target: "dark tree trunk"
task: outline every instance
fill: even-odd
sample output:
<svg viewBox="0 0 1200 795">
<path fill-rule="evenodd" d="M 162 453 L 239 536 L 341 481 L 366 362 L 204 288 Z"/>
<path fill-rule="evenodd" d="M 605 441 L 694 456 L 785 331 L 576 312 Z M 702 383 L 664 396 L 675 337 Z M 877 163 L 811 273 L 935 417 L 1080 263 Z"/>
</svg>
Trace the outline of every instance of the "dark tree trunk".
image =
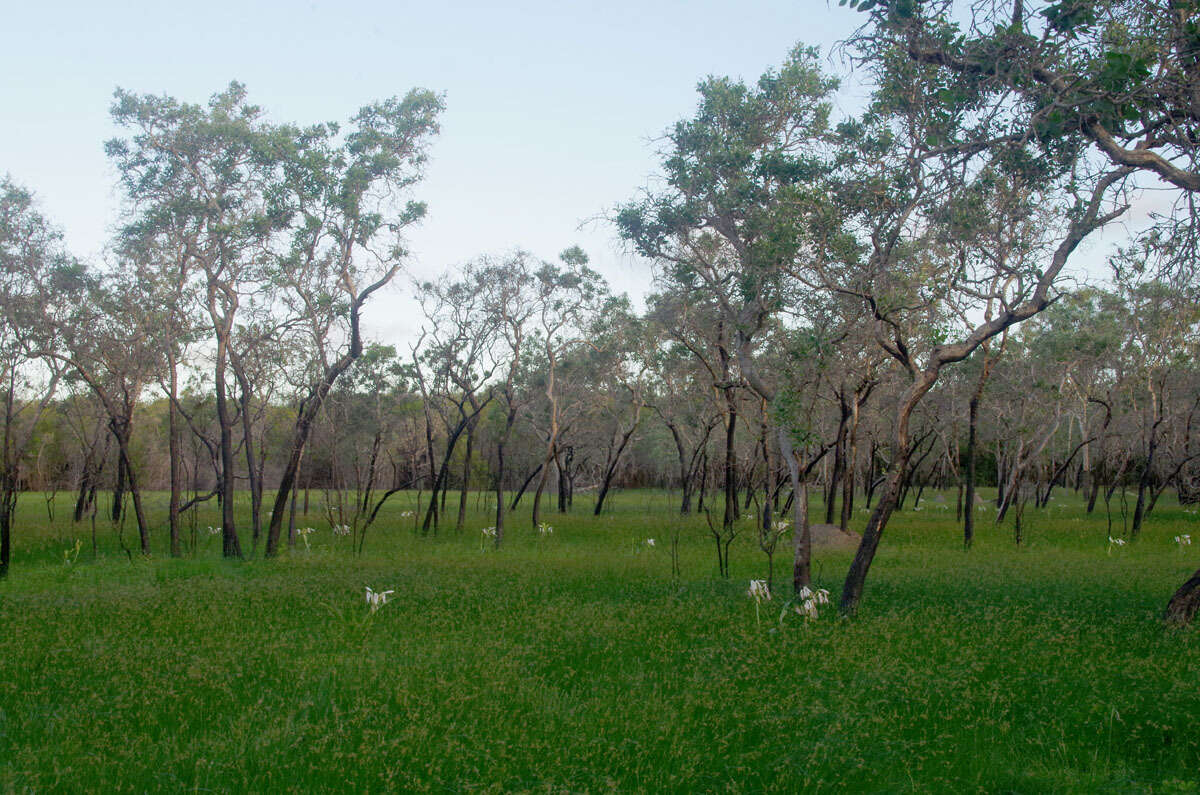
<svg viewBox="0 0 1200 795">
<path fill-rule="evenodd" d="M 864 589 L 866 578 L 884 530 L 893 512 L 907 473 L 909 460 L 913 451 L 909 438 L 909 425 L 912 413 L 916 406 L 937 380 L 937 371 L 925 371 L 907 390 L 903 401 L 897 410 L 893 448 L 895 458 L 881 494 L 864 530 L 863 537 L 846 576 L 838 608 L 843 615 L 852 615 L 856 610 Z"/>
<path fill-rule="evenodd" d="M 148 556 L 151 552 L 149 530 L 142 503 L 139 485 L 129 457 L 129 440 L 130 434 L 128 417 L 121 426 L 117 428 L 115 420 L 112 431 L 118 443 L 119 460 L 126 474 L 127 487 L 133 504 L 135 519 L 138 529 L 141 553 Z"/>
<path fill-rule="evenodd" d="M 11 555 L 11 528 L 16 509 L 17 491 L 15 473 L 9 472 L 0 473 L 0 578 L 6 576 L 10 569 Z"/>
<path fill-rule="evenodd" d="M 173 350 L 169 350 L 168 356 L 169 376 L 168 415 L 168 438 L 170 491 L 168 506 L 168 523 L 171 557 L 179 557 L 183 554 L 179 522 L 181 497 L 183 486 L 183 478 L 177 401 L 178 395 L 178 379 L 176 358 Z"/>
<path fill-rule="evenodd" d="M 222 540 L 223 556 L 227 558 L 242 558 L 242 552 L 235 524 L 234 502 L 235 492 L 234 469 L 234 456 L 232 426 L 227 400 L 225 375 L 224 352 L 219 350 L 215 381 L 216 397 L 216 408 L 220 437 L 220 456 L 221 466 L 220 493 L 222 516 Z"/>
<path fill-rule="evenodd" d="M 599 516 L 602 512 L 604 501 L 610 489 L 616 474 L 619 463 L 629 443 L 641 422 L 641 402 L 635 402 L 634 418 L 630 426 L 623 434 L 615 450 L 611 455 L 598 494 L 594 515 Z"/>
<path fill-rule="evenodd" d="M 725 502 L 723 520 L 723 526 L 727 528 L 732 527 L 738 515 L 736 475 L 737 469 L 735 440 L 737 413 L 736 404 L 731 394 L 731 388 L 726 388 L 727 416 L 725 442 L 724 479 Z"/>
<path fill-rule="evenodd" d="M 494 479 L 496 499 L 495 524 L 496 535 L 495 540 L 497 547 L 503 544 L 505 516 L 506 512 L 504 483 L 505 473 L 505 451 L 508 433 L 506 429 L 504 436 L 497 444 L 497 465 Z M 509 429 L 511 427 L 512 414 L 510 415 Z"/>
<path fill-rule="evenodd" d="M 843 489 L 840 522 L 840 527 L 843 532 L 847 531 L 852 518 L 855 488 L 855 473 L 857 465 L 857 435 L 860 417 L 860 408 L 862 403 L 866 398 L 865 394 L 856 393 L 852 413 L 845 472 L 843 476 Z"/>
<path fill-rule="evenodd" d="M 977 434 L 979 406 L 979 395 L 982 390 L 982 383 L 969 403 L 969 413 L 968 436 L 966 451 L 966 462 L 964 484 L 963 530 L 964 547 L 970 549 L 973 543 L 974 535 L 976 482 Z"/>
<path fill-rule="evenodd" d="M 112 496 L 112 503 L 110 509 L 111 520 L 115 523 L 121 520 L 124 496 L 126 488 L 126 466 L 124 457 L 118 453 L 117 464 L 117 473 Z M 122 444 L 118 438 L 118 445 Z"/>
<path fill-rule="evenodd" d="M 1166 608 L 1165 619 L 1170 625 L 1183 626 L 1190 624 L 1200 607 L 1200 569 L 1180 587 L 1172 597 Z"/>
<path fill-rule="evenodd" d="M 470 483 L 473 454 L 474 430 L 474 422 L 469 422 L 466 431 L 466 443 L 457 520 L 456 521 L 456 531 L 460 532 L 464 529 Z"/>
<path fill-rule="evenodd" d="M 530 474 L 523 483 L 517 492 L 508 510 L 516 510 L 522 497 L 534 479 L 539 475 L 543 465 L 539 464 Z"/>
<path fill-rule="evenodd" d="M 1151 485 L 1152 477 L 1152 471 L 1157 445 L 1157 438 L 1156 434 L 1158 423 L 1156 422 L 1151 432 L 1147 456 L 1139 479 L 1138 486 L 1137 498 L 1131 526 L 1131 533 L 1136 537 L 1140 532 L 1144 518 L 1147 492 Z"/>
</svg>

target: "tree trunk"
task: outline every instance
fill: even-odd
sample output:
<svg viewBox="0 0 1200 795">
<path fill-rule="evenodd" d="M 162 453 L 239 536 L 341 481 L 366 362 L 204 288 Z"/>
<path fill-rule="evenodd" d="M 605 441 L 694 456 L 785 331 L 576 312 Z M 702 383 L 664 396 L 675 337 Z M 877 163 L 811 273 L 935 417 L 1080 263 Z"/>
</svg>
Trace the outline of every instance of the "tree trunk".
<svg viewBox="0 0 1200 795">
<path fill-rule="evenodd" d="M 5 577 L 9 571 L 11 558 L 11 528 L 16 509 L 17 491 L 14 473 L 7 472 L 0 474 L 0 578 Z"/>
<path fill-rule="evenodd" d="M 216 406 L 220 437 L 221 480 L 220 489 L 222 516 L 222 540 L 223 556 L 227 558 L 243 558 L 235 524 L 234 503 L 235 491 L 232 423 L 227 402 L 225 371 L 225 341 L 219 341 L 215 374 Z"/>
<path fill-rule="evenodd" d="M 466 443 L 459 502 L 458 513 L 456 521 L 456 532 L 464 531 L 467 506 L 470 485 L 471 472 L 473 453 L 474 431 L 474 422 L 469 422 L 466 431 Z"/>
<path fill-rule="evenodd" d="M 808 517 L 808 498 L 807 486 L 802 480 L 799 463 L 786 429 L 780 427 L 779 434 L 780 450 L 788 469 L 794 498 L 792 502 L 793 520 L 792 530 L 793 552 L 793 592 L 798 593 L 802 588 L 811 585 L 811 535 Z"/>
<path fill-rule="evenodd" d="M 963 532 L 964 547 L 969 550 L 973 543 L 974 536 L 976 480 L 977 436 L 980 387 L 969 403 L 969 418 L 964 485 Z"/>
<path fill-rule="evenodd" d="M 852 409 L 851 423 L 849 437 L 849 445 L 845 473 L 843 477 L 843 490 L 840 523 L 840 527 L 843 532 L 847 532 L 852 518 L 855 486 L 855 474 L 857 463 L 857 434 L 860 417 L 860 407 L 862 402 L 857 393 Z"/>
<path fill-rule="evenodd" d="M 1200 569 L 1175 592 L 1168 604 L 1165 613 L 1165 620 L 1170 624 L 1177 626 L 1187 626 L 1200 608 Z"/>
<path fill-rule="evenodd" d="M 1145 514 L 1146 496 L 1152 477 L 1152 468 L 1156 451 L 1157 441 L 1155 432 L 1157 425 L 1151 434 L 1148 453 L 1138 484 L 1137 498 L 1131 526 L 1131 533 L 1135 538 L 1140 532 Z"/>
<path fill-rule="evenodd" d="M 177 401 L 178 397 L 178 382 L 177 363 L 174 350 L 168 345 L 169 388 L 168 403 L 168 440 L 170 491 L 168 509 L 168 523 L 170 542 L 170 553 L 172 557 L 181 557 L 182 547 L 179 522 L 181 496 L 183 485 L 182 480 L 183 476 L 180 445 Z"/>
<path fill-rule="evenodd" d="M 128 488 L 134 508 L 135 518 L 138 529 L 141 553 L 146 556 L 151 555 L 149 528 L 143 508 L 139 485 L 129 457 L 129 431 L 128 418 L 124 427 L 119 429 L 114 427 L 113 432 L 117 439 L 120 460 L 126 473 Z"/>
<path fill-rule="evenodd" d="M 732 388 L 726 388 L 727 423 L 726 428 L 724 470 L 724 480 L 725 502 L 723 518 L 723 526 L 727 528 L 732 527 L 737 517 L 736 455 L 735 440 L 737 414 L 736 403 L 731 394 Z"/>
<path fill-rule="evenodd" d="M 909 424 L 914 408 L 937 380 L 937 372 L 923 371 L 920 376 L 906 391 L 904 399 L 897 410 L 894 440 L 894 460 L 882 492 L 864 530 L 863 537 L 847 574 L 840 599 L 839 610 L 844 615 L 853 615 L 860 601 L 868 573 L 883 532 L 894 510 L 900 491 L 905 479 L 912 450 L 909 443 Z"/>
<path fill-rule="evenodd" d="M 123 503 L 126 486 L 126 471 L 124 458 L 118 452 L 117 465 L 117 474 L 112 496 L 112 503 L 110 509 L 110 515 L 111 519 L 114 523 L 121 520 Z M 118 444 L 120 447 L 120 441 L 118 438 Z"/>
</svg>

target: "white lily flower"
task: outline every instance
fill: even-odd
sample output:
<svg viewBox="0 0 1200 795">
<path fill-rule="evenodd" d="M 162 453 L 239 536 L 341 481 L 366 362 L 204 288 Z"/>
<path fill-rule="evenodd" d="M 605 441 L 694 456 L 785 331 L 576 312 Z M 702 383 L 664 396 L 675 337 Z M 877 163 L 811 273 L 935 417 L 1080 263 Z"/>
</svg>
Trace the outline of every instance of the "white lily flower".
<svg viewBox="0 0 1200 795">
<path fill-rule="evenodd" d="M 799 615 L 812 619 L 817 619 L 819 614 L 816 602 L 812 599 L 806 599 L 801 604 L 794 606 L 794 611 Z"/>
<path fill-rule="evenodd" d="M 757 602 L 768 601 L 772 598 L 766 580 L 756 579 L 751 581 L 746 595 Z"/>
<path fill-rule="evenodd" d="M 367 585 L 365 592 L 366 602 L 370 609 L 371 614 L 375 612 L 382 606 L 387 603 L 388 598 L 395 590 L 388 590 L 381 592 L 375 592 Z"/>
</svg>

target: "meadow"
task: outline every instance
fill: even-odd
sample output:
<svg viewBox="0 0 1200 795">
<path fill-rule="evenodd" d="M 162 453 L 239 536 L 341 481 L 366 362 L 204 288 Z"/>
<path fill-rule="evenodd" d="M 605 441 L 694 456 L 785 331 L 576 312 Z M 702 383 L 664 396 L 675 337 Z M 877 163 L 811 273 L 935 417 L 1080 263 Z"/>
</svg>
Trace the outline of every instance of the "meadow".
<svg viewBox="0 0 1200 795">
<path fill-rule="evenodd" d="M 12 574 L 0 585 L 0 791 L 378 791 L 567 791 L 1200 792 L 1200 630 L 1166 630 L 1159 618 L 1168 596 L 1200 563 L 1200 518 L 1163 499 L 1139 540 L 1113 548 L 1103 512 L 1088 517 L 1076 497 L 1064 493 L 1046 512 L 1028 511 L 1022 547 L 981 508 L 977 544 L 964 553 L 951 504 L 926 503 L 898 514 L 886 533 L 858 617 L 845 621 L 829 607 L 814 621 L 781 612 L 789 563 L 785 540 L 776 561 L 777 596 L 757 614 L 746 585 L 767 570 L 749 525 L 733 545 L 731 579 L 720 579 L 704 519 L 677 516 L 674 496 L 657 491 L 617 494 L 605 516 L 593 518 L 584 498 L 570 515 L 547 514 L 554 533 L 542 536 L 529 527 L 527 512 L 513 515 L 505 549 L 482 544 L 489 500 L 474 498 L 466 531 L 422 536 L 409 516 L 417 495 L 402 495 L 370 532 L 361 557 L 314 512 L 300 521 L 317 529 L 304 544 L 275 560 L 222 561 L 219 537 L 206 533 L 216 508 L 197 517 L 196 549 L 180 560 L 167 558 L 162 529 L 152 558 L 127 557 L 109 525 L 100 523 L 94 555 L 89 526 L 71 524 L 65 497 L 49 521 L 41 496 L 27 494 L 19 509 Z M 817 553 L 816 580 L 837 595 L 851 552 Z M 395 593 L 374 613 L 363 599 L 366 587 Z M 668 548 L 678 532 L 681 574 L 673 578 Z M 1199 543 L 1181 548 L 1172 538 L 1190 532 Z M 149 510 L 162 517 L 164 498 L 155 494 Z"/>
</svg>

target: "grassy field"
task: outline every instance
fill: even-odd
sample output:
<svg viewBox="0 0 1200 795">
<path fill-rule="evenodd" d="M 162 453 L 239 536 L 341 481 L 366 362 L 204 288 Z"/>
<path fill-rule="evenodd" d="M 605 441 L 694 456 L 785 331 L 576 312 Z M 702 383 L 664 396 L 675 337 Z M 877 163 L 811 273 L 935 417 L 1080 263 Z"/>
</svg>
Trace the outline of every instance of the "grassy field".
<svg viewBox="0 0 1200 795">
<path fill-rule="evenodd" d="M 596 520 L 585 503 L 571 516 L 549 515 L 554 535 L 540 538 L 520 516 L 502 552 L 481 546 L 486 504 L 476 500 L 468 531 L 420 537 L 398 500 L 369 536 L 361 558 L 313 512 L 311 544 L 276 560 L 220 561 L 219 538 L 199 527 L 197 551 L 182 560 L 128 558 L 104 524 L 93 556 L 88 526 L 71 526 L 65 499 L 51 524 L 39 496 L 21 503 L 12 575 L 0 585 L 0 790 L 156 790 L 839 791 L 1200 792 L 1200 631 L 1166 631 L 1158 620 L 1168 596 L 1200 563 L 1200 518 L 1163 501 L 1138 542 L 1110 550 L 1103 515 L 1087 517 L 1072 496 L 1027 516 L 1026 543 L 1019 549 L 984 509 L 976 549 L 963 553 L 952 509 L 932 502 L 897 515 L 883 541 L 858 618 L 845 622 L 828 609 L 816 621 L 780 617 L 778 596 L 757 622 L 746 582 L 765 575 L 766 560 L 746 531 L 733 547 L 731 580 L 720 580 L 704 521 L 679 519 L 670 494 L 619 494 L 609 514 Z M 836 596 L 851 553 L 818 555 L 817 579 Z M 396 590 L 390 602 L 372 615 L 363 601 L 365 587 Z M 667 545 L 680 532 L 682 576 L 673 581 Z M 1198 543 L 1181 551 L 1171 537 L 1191 531 Z M 775 576 L 789 567 L 782 550 Z M 162 517 L 161 497 L 149 509 Z"/>
</svg>

